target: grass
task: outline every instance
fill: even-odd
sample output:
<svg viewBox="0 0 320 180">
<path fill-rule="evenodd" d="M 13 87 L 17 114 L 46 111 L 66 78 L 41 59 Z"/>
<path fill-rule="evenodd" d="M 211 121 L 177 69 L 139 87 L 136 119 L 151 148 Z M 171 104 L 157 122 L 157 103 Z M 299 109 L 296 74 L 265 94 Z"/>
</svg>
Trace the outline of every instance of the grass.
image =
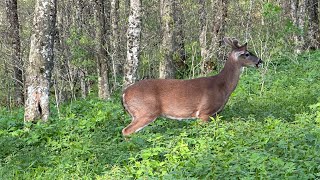
<svg viewBox="0 0 320 180">
<path fill-rule="evenodd" d="M 65 104 L 61 107 L 61 118 L 59 119 L 55 109 L 49 123 L 43 124 L 23 125 L 23 109 L 9 112 L 1 108 L 0 127 L 0 179 L 315 179 L 320 177 L 320 101 L 319 97 L 320 81 L 319 69 L 320 65 L 320 51 L 300 56 L 295 63 L 285 58 L 276 59 L 263 76 L 258 70 L 250 69 L 246 70 L 242 76 L 239 85 L 222 113 L 208 124 L 203 124 L 196 121 L 175 121 L 161 118 L 126 140 L 121 136 L 121 131 L 131 120 L 122 108 L 119 97 L 115 97 L 106 103 L 93 98 Z"/>
</svg>

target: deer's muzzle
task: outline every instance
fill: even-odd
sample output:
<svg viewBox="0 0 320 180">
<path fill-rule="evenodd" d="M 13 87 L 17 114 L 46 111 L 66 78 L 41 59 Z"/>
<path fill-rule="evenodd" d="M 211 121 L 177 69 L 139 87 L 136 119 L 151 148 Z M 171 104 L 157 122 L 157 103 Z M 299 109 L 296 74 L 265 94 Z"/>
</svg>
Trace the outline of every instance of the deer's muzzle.
<svg viewBox="0 0 320 180">
<path fill-rule="evenodd" d="M 259 59 L 256 65 L 257 68 L 261 67 L 261 66 L 263 63 L 264 62 L 260 59 Z"/>
</svg>

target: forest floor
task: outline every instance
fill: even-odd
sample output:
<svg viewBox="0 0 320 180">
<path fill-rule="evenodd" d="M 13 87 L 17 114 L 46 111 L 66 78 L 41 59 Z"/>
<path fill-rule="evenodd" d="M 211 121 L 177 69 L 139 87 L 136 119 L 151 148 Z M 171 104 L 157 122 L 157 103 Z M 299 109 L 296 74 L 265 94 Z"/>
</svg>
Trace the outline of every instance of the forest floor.
<svg viewBox="0 0 320 180">
<path fill-rule="evenodd" d="M 130 117 L 122 108 L 119 94 L 106 102 L 93 98 L 75 101 L 61 105 L 59 115 L 57 109 L 52 105 L 52 117 L 48 123 L 27 124 L 23 125 L 23 109 L 8 111 L 4 108 L 0 108 L 0 179 L 316 179 L 320 177 L 320 51 L 304 54 L 296 58 L 278 58 L 269 62 L 267 71 L 260 69 L 246 69 L 241 78 L 238 87 L 232 95 L 223 112 L 209 123 L 204 124 L 197 120 L 177 121 L 161 118 L 127 139 L 122 136 L 121 131 L 130 121 Z"/>
</svg>

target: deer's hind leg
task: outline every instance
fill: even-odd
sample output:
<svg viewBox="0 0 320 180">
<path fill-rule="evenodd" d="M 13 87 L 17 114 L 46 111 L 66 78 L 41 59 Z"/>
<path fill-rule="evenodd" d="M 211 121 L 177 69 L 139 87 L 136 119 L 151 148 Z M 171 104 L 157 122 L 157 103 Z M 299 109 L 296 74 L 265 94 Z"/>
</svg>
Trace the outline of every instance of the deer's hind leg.
<svg viewBox="0 0 320 180">
<path fill-rule="evenodd" d="M 139 131 L 149 124 L 154 121 L 157 117 L 156 115 L 147 115 L 149 116 L 138 117 L 134 117 L 132 118 L 132 122 L 126 127 L 122 130 L 122 134 L 125 136 L 127 136 L 135 132 L 137 132 Z"/>
</svg>

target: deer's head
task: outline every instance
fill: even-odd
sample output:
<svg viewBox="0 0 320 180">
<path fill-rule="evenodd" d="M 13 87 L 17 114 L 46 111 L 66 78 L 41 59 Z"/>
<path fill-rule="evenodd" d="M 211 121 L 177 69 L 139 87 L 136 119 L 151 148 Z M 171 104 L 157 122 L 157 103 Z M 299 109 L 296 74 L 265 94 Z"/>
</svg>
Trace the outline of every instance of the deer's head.
<svg viewBox="0 0 320 180">
<path fill-rule="evenodd" d="M 223 39 L 225 43 L 232 47 L 232 51 L 230 55 L 229 60 L 233 61 L 233 62 L 238 64 L 243 67 L 247 67 L 254 66 L 258 68 L 263 62 L 263 61 L 252 53 L 247 50 L 247 43 L 243 44 L 244 45 L 239 45 L 239 41 L 237 39 L 225 37 L 224 39 Z"/>
</svg>

